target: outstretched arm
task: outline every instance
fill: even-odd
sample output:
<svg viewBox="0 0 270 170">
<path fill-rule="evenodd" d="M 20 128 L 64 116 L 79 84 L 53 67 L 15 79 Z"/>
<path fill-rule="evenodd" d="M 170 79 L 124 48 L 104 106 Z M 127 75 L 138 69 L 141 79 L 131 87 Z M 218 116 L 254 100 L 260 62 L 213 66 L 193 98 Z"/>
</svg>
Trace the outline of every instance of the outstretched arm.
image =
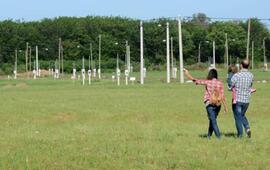
<svg viewBox="0 0 270 170">
<path fill-rule="evenodd" d="M 189 80 L 195 81 L 195 77 L 194 79 L 187 69 L 184 69 L 184 72 L 186 76 Z"/>
<path fill-rule="evenodd" d="M 187 69 L 184 69 L 184 72 L 186 76 L 189 80 L 191 80 L 197 85 L 206 85 L 208 82 L 208 80 L 206 80 L 200 79 L 202 80 L 194 78 L 189 72 Z"/>
</svg>

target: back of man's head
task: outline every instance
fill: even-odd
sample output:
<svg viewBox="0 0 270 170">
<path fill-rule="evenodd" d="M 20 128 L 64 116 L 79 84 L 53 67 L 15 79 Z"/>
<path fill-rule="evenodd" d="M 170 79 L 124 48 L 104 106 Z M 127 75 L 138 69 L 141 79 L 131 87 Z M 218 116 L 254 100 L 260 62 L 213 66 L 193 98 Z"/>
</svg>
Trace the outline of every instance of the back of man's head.
<svg viewBox="0 0 270 170">
<path fill-rule="evenodd" d="M 246 60 L 242 60 L 241 64 L 242 66 L 242 68 L 247 69 L 248 69 L 250 64 L 248 59 L 244 59 Z"/>
</svg>

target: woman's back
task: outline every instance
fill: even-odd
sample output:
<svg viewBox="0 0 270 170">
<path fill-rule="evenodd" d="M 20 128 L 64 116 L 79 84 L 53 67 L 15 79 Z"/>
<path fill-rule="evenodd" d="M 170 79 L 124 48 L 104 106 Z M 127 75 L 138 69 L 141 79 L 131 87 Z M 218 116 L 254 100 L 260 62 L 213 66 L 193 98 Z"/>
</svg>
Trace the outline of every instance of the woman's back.
<svg viewBox="0 0 270 170">
<path fill-rule="evenodd" d="M 219 91 L 219 92 L 223 98 L 224 96 L 224 90 L 223 83 L 219 80 L 215 78 L 211 80 L 201 80 L 199 79 L 195 80 L 195 83 L 198 85 L 205 85 L 206 89 L 205 87 L 204 100 L 205 101 L 203 102 L 210 101 L 211 95 L 215 89 L 216 90 Z"/>
</svg>

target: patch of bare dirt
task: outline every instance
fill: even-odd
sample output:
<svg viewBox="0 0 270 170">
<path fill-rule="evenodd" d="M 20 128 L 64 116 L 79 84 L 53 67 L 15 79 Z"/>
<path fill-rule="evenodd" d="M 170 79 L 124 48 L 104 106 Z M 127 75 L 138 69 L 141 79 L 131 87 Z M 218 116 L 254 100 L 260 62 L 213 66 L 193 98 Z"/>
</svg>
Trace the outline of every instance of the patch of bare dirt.
<svg viewBox="0 0 270 170">
<path fill-rule="evenodd" d="M 71 121 L 76 119 L 75 115 L 74 115 L 67 113 L 57 113 L 54 117 L 54 118 L 56 121 L 65 122 Z"/>
<path fill-rule="evenodd" d="M 19 83 L 15 85 L 17 86 L 15 87 L 21 88 L 25 88 L 29 86 L 25 83 Z"/>
<path fill-rule="evenodd" d="M 12 88 L 14 86 L 11 84 L 7 84 L 2 87 L 4 88 Z"/>
</svg>

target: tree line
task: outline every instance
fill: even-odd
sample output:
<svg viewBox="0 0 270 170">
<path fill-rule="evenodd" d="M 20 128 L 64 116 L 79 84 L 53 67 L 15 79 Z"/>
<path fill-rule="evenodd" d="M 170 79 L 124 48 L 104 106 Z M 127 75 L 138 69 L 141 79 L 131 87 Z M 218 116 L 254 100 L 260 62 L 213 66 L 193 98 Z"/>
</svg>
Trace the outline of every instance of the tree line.
<svg viewBox="0 0 270 170">
<path fill-rule="evenodd" d="M 15 59 L 15 50 L 19 50 L 18 57 L 18 69 L 24 70 L 25 66 L 25 56 L 26 41 L 32 48 L 32 61 L 34 61 L 35 51 L 35 46 L 39 46 L 39 57 L 41 68 L 47 68 L 54 65 L 58 58 L 58 38 L 62 39 L 65 70 L 70 72 L 74 64 L 79 68 L 83 56 L 87 59 L 90 54 L 90 43 L 92 44 L 94 61 L 98 59 L 98 37 L 100 34 L 102 39 L 101 54 L 101 64 L 104 69 L 111 69 L 115 68 L 116 60 L 116 55 L 118 52 L 122 65 L 125 59 L 125 47 L 127 40 L 131 49 L 131 61 L 136 69 L 140 59 L 140 21 L 136 19 L 117 17 L 88 16 L 86 17 L 59 17 L 51 19 L 46 18 L 39 21 L 18 21 L 8 20 L 0 21 L 0 73 L 12 72 Z M 229 53 L 232 63 L 236 62 L 237 58 L 241 59 L 246 56 L 247 33 L 248 25 L 247 21 L 218 21 L 212 20 L 202 13 L 199 13 L 190 18 L 183 19 L 182 23 L 183 45 L 183 52 L 185 63 L 190 64 L 198 63 L 199 45 L 200 49 L 201 62 L 207 62 L 212 55 L 212 41 L 215 41 L 216 47 L 216 59 L 217 63 L 223 63 L 225 51 L 225 35 L 227 32 L 228 40 Z M 169 22 L 170 26 L 170 36 L 173 40 L 173 52 L 174 56 L 178 61 L 178 30 L 177 21 L 166 18 L 153 19 L 144 22 L 144 53 L 146 66 L 153 68 L 164 65 L 166 58 L 166 43 L 163 42 L 166 38 L 166 23 Z M 257 63 L 263 61 L 263 39 L 265 40 L 266 50 L 266 56 L 270 55 L 270 47 L 269 30 L 259 19 L 253 18 L 251 21 L 251 41 L 254 41 L 254 58 Z"/>
</svg>

